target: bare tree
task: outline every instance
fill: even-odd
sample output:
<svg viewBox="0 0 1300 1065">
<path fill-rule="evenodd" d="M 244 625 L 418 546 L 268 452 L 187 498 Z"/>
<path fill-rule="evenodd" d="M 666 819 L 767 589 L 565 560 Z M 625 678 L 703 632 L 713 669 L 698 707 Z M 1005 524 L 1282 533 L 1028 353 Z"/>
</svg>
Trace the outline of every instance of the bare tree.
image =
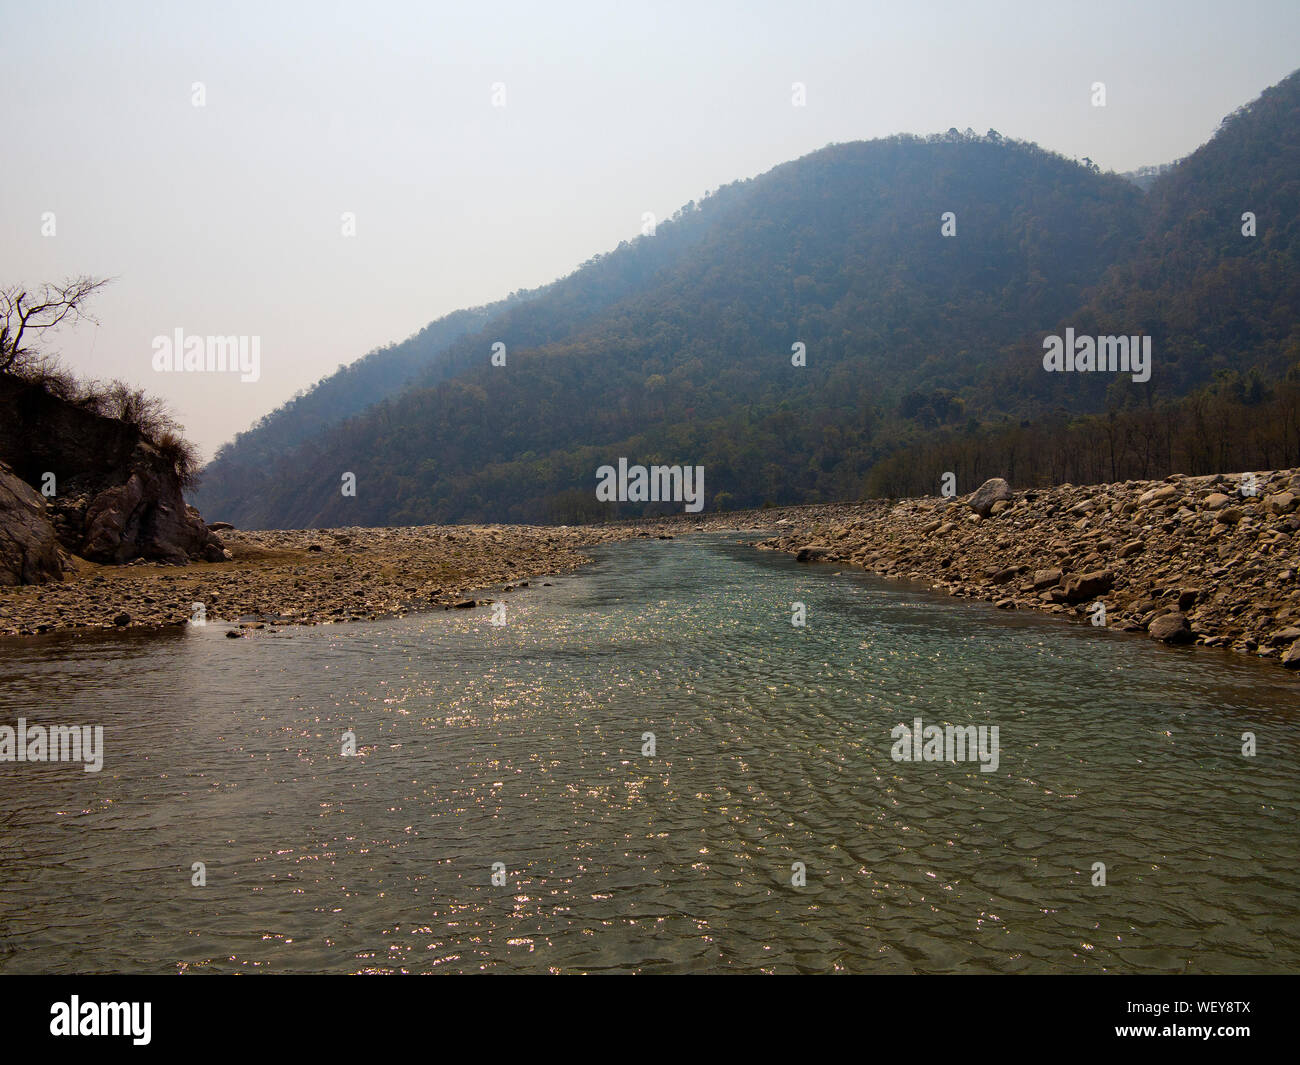
<svg viewBox="0 0 1300 1065">
<path fill-rule="evenodd" d="M 0 373 L 18 374 L 30 369 L 43 369 L 49 357 L 24 346 L 35 335 L 45 334 L 70 319 L 95 321 L 85 310 L 85 305 L 91 296 L 109 283 L 110 279 L 79 276 L 60 284 L 46 282 L 36 293 L 29 292 L 21 286 L 11 286 L 0 290 Z"/>
</svg>

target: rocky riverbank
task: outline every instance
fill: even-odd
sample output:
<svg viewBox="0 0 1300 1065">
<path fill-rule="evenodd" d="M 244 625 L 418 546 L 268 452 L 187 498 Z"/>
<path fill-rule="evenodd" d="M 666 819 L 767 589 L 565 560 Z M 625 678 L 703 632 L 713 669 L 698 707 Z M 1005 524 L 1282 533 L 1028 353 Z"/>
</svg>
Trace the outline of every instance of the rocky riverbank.
<svg viewBox="0 0 1300 1065">
<path fill-rule="evenodd" d="M 29 635 L 53 631 L 177 625 L 201 616 L 208 621 L 240 622 L 248 629 L 269 625 L 312 624 L 371 619 L 410 612 L 473 605 L 474 589 L 499 586 L 525 586 L 535 578 L 571 570 L 587 561 L 581 549 L 607 541 L 654 535 L 649 527 L 432 526 L 428 527 L 255 532 L 223 531 L 222 539 L 232 559 L 222 563 L 98 565 L 77 558 L 64 580 L 34 586 L 0 587 L 0 635 Z"/>
<path fill-rule="evenodd" d="M 886 577 L 915 580 L 952 595 L 987 600 L 1002 609 L 1033 609 L 1069 615 L 1168 642 L 1227 647 L 1300 668 L 1300 470 L 1282 470 L 1243 475 L 1174 476 L 1161 480 L 1016 491 L 998 479 L 960 500 L 936 497 L 771 510 L 732 516 L 734 525 L 772 524 L 783 531 L 757 546 L 794 553 L 801 561 L 846 563 Z"/>
</svg>

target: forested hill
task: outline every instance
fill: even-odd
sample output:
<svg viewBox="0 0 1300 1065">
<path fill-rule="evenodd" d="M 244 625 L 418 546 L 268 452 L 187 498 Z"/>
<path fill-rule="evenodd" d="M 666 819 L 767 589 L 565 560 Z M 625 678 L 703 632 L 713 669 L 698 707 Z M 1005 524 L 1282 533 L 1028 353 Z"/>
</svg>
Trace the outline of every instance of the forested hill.
<svg viewBox="0 0 1300 1065">
<path fill-rule="evenodd" d="M 222 447 L 204 471 L 202 488 L 192 494 L 200 506 L 220 509 L 250 521 L 248 507 L 257 503 L 249 485 L 269 485 L 281 474 L 288 455 L 296 448 L 410 386 L 429 387 L 482 363 L 481 340 L 509 336 L 514 343 L 534 345 L 563 339 L 579 329 L 590 315 L 634 292 L 702 236 L 703 228 L 686 222 L 694 208 L 693 202 L 657 230 L 657 240 L 622 244 L 614 255 L 598 256 L 567 277 L 539 289 L 517 292 L 494 304 L 453 313 L 435 321 L 405 341 L 375 351 L 328 376 L 266 416 Z M 470 334 L 480 334 L 477 342 L 452 345 Z"/>
<path fill-rule="evenodd" d="M 1299 71 L 1227 117 L 1212 140 L 1156 179 L 1151 188 L 1148 225 L 1136 255 L 1118 264 L 1099 291 L 1080 312 L 1082 324 L 1104 320 L 1134 323 L 1134 328 L 1161 338 L 1166 392 L 1182 393 L 1222 371 L 1246 372 L 1252 365 L 1275 377 L 1300 359 L 1300 78 Z"/>
<path fill-rule="evenodd" d="M 297 527 L 483 520 L 578 520 L 605 512 L 594 496 L 596 466 L 618 460 L 704 465 L 708 508 L 850 498 L 865 491 L 871 467 L 936 433 L 976 432 L 989 420 L 1140 404 L 1186 393 L 1226 365 L 1282 372 L 1296 336 L 1296 76 L 1226 121 L 1209 145 L 1158 176 L 1147 193 L 1132 182 L 993 133 L 907 137 L 832 146 L 690 205 L 656 231 L 592 261 L 561 282 L 495 309 L 448 343 L 408 384 L 367 409 L 269 453 L 236 439 L 205 472 L 204 512 L 247 527 Z M 1115 375 L 1045 374 L 1041 337 L 1064 326 L 1154 337 L 1153 381 L 1141 385 Z M 1259 237 L 1242 237 L 1240 214 L 1256 211 Z M 346 471 L 356 474 L 356 496 L 339 491 Z M 504 367 L 490 363 L 497 342 L 508 352 Z M 944 212 L 952 212 L 956 235 L 942 235 Z M 791 365 L 794 344 L 806 351 L 806 366 Z"/>
<path fill-rule="evenodd" d="M 252 429 L 237 435 L 232 445 L 224 446 L 223 454 L 250 466 L 272 463 L 290 449 L 401 390 L 419 376 L 434 381 L 448 372 L 441 357 L 451 343 L 487 322 L 507 304 L 503 301 L 486 307 L 457 311 L 430 324 L 405 341 L 380 348 L 329 375 L 260 420 Z M 215 475 L 219 466 L 208 467 Z"/>
</svg>

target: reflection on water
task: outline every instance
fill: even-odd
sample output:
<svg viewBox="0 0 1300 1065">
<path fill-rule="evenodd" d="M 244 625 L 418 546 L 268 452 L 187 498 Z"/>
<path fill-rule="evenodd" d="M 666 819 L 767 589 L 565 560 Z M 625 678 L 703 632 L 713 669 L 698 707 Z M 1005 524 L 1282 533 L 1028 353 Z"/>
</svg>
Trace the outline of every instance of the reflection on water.
<svg viewBox="0 0 1300 1065">
<path fill-rule="evenodd" d="M 1274 666 L 946 599 L 709 538 L 609 546 L 588 570 L 510 595 L 504 628 L 485 609 L 226 640 L 222 629 L 14 641 L 0 645 L 0 720 L 104 725 L 105 767 L 94 775 L 73 764 L 0 764 L 0 971 L 642 971 L 1071 972 L 1294 971 L 1300 963 L 1298 685 Z M 1000 726 L 1000 765 L 892 761 L 890 728 L 919 716 L 929 723 Z M 1258 756 L 1241 757 L 1242 732 L 1258 734 Z M 807 627 L 791 626 L 792 602 L 807 604 Z M 358 756 L 340 757 L 344 731 L 355 732 Z M 206 863 L 206 887 L 191 886 L 193 863 Z M 806 887 L 791 886 L 793 863 L 805 863 Z M 1096 862 L 1106 863 L 1107 886 L 1092 886 Z"/>
</svg>

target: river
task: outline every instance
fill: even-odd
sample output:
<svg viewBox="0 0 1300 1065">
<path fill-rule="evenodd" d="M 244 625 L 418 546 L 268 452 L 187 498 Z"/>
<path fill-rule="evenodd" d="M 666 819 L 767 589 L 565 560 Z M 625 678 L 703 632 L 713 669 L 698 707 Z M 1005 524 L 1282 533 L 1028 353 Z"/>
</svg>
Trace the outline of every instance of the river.
<svg viewBox="0 0 1300 1065">
<path fill-rule="evenodd" d="M 0 723 L 103 725 L 103 769 L 66 763 L 0 762 L 0 972 L 980 972 L 1276 972 L 1300 969 L 1300 776 L 1300 687 L 1278 667 L 1215 650 L 1177 648 L 1041 615 L 1014 613 L 746 547 L 731 535 L 602 546 L 590 567 L 505 595 L 504 626 L 488 607 L 347 625 L 281 629 L 228 640 L 225 626 L 0 641 Z M 975 760 L 895 761 L 891 729 L 915 721 L 999 728 L 996 770 Z M 1257 754 L 1242 755 L 1245 732 L 1256 735 Z M 791 624 L 796 601 L 806 608 L 806 625 Z"/>
</svg>

